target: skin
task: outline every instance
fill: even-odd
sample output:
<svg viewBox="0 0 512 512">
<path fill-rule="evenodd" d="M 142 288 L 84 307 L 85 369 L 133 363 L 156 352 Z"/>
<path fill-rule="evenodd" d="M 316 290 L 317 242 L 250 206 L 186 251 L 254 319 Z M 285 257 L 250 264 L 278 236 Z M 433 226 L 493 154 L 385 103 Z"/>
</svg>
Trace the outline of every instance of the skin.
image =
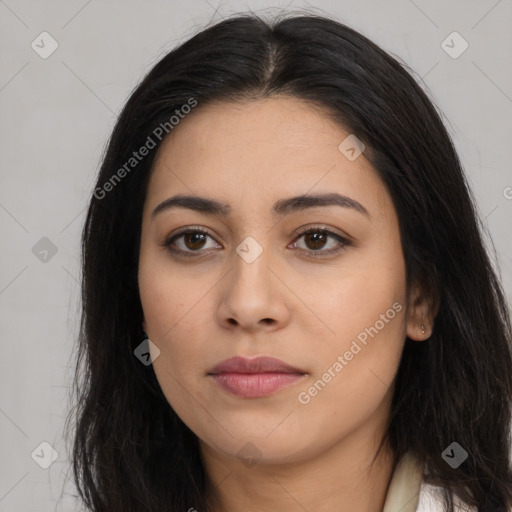
<svg viewBox="0 0 512 512">
<path fill-rule="evenodd" d="M 383 508 L 393 469 L 392 453 L 387 444 L 371 465 L 388 420 L 394 381 L 406 335 L 419 342 L 431 336 L 432 315 L 419 287 L 412 287 L 408 297 L 397 216 L 386 187 L 363 155 L 350 162 L 337 147 L 350 134 L 320 110 L 299 99 L 278 95 L 270 99 L 200 105 L 176 127 L 161 146 L 148 187 L 143 215 L 138 279 L 144 316 L 143 327 L 161 354 L 152 362 L 156 377 L 170 405 L 198 437 L 211 487 L 211 502 L 216 512 L 276 510 L 378 512 Z M 299 382 L 263 398 L 239 398 L 219 388 L 207 373 L 219 362 L 234 355 L 276 357 L 306 373 Z M 365 328 L 373 325 L 397 302 L 404 307 L 339 371 L 307 404 L 299 403 L 298 394 L 309 389 L 347 350 Z M 348 196 L 365 207 L 370 216 L 343 206 L 315 207 L 274 219 L 271 210 L 274 202 L 291 196 L 334 192 Z M 228 203 L 233 211 L 226 218 L 178 207 L 151 216 L 154 207 L 175 194 L 197 195 Z M 167 238 L 183 227 L 206 227 L 211 234 L 195 242 L 183 236 L 174 242 L 174 247 L 195 255 L 179 257 L 163 245 Z M 344 248 L 332 235 L 321 243 L 307 235 L 299 237 L 297 229 L 323 227 L 352 241 Z M 263 252 L 249 264 L 235 250 L 247 236 L 254 237 Z M 255 459 L 249 464 L 236 454 L 250 442 Z M 340 248 L 339 252 L 316 257 L 310 254 Z"/>
</svg>

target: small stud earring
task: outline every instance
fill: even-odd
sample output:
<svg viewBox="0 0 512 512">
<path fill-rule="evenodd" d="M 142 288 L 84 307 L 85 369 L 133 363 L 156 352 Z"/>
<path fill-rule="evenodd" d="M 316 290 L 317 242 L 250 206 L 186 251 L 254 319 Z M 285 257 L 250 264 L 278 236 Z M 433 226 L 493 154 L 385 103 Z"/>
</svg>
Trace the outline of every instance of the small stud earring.
<svg viewBox="0 0 512 512">
<path fill-rule="evenodd" d="M 425 329 L 423 324 L 421 327 L 422 334 L 425 334 Z"/>
</svg>

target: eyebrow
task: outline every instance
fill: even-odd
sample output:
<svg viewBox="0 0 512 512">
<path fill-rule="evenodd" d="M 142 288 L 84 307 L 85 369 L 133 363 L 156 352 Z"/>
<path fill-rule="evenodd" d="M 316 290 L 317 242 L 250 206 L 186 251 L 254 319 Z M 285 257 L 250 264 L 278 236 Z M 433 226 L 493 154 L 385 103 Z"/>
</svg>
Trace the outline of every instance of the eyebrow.
<svg viewBox="0 0 512 512">
<path fill-rule="evenodd" d="M 349 197 L 336 193 L 327 193 L 316 195 L 301 195 L 285 199 L 278 200 L 274 205 L 272 211 L 274 217 L 283 217 L 291 213 L 305 210 L 310 208 L 336 206 L 352 209 L 370 218 L 368 210 L 361 204 L 357 201 Z M 152 213 L 153 218 L 160 213 L 175 208 L 187 208 L 198 212 L 221 217 L 225 217 L 229 216 L 232 210 L 229 204 L 204 197 L 178 194 L 167 199 L 156 206 Z"/>
</svg>

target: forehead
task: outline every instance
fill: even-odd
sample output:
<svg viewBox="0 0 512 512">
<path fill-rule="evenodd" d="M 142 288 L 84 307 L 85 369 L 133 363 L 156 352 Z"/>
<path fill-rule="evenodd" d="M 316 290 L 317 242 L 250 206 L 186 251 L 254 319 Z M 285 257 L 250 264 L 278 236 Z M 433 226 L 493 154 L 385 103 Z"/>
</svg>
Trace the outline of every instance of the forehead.
<svg viewBox="0 0 512 512">
<path fill-rule="evenodd" d="M 310 193 L 327 193 L 336 191 L 345 195 L 368 196 L 366 202 L 376 202 L 375 207 L 382 208 L 390 207 L 388 194 L 378 174 L 362 154 L 351 162 L 338 147 L 351 134 L 319 107 L 303 100 L 286 96 L 240 102 L 218 102 L 200 105 L 180 122 L 163 142 L 155 161 L 147 195 L 153 205 L 174 193 L 214 196 L 220 199 L 230 198 L 256 208 L 263 203 L 273 204 L 279 198 Z"/>
<path fill-rule="evenodd" d="M 218 157 L 232 157 L 244 160 L 244 153 L 272 159 L 281 160 L 280 155 L 288 160 L 300 160 L 304 157 L 314 161 L 325 156 L 325 151 L 336 147 L 348 134 L 339 124 L 330 119 L 325 110 L 315 104 L 293 97 L 282 95 L 263 99 L 248 100 L 241 102 L 216 102 L 200 105 L 180 122 L 163 143 L 161 152 L 185 150 L 181 145 L 185 139 L 195 149 L 205 152 L 215 153 Z M 188 159 L 193 158 L 196 154 L 187 154 Z"/>
</svg>

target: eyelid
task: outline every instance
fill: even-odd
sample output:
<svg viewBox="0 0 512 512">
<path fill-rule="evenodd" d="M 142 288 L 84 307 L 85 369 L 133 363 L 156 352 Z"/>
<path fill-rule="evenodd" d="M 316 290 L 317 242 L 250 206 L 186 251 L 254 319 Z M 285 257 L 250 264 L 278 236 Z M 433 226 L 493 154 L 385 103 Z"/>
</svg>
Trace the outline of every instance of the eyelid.
<svg viewBox="0 0 512 512">
<path fill-rule="evenodd" d="M 333 229 L 336 229 L 324 224 L 308 224 L 308 225 L 300 227 L 295 231 L 295 236 L 300 236 L 311 231 L 324 231 L 330 234 L 330 235 L 334 235 L 348 242 L 351 242 L 351 238 L 349 235 L 340 233 Z"/>
<path fill-rule="evenodd" d="M 331 255 L 339 253 L 347 247 L 355 245 L 348 235 L 341 235 L 328 226 L 320 224 L 314 225 L 311 224 L 298 228 L 295 233 L 291 244 L 295 244 L 300 237 L 311 232 L 318 232 L 326 234 L 328 237 L 335 238 L 341 245 L 341 247 L 327 250 L 323 249 L 316 250 L 298 249 L 299 251 L 304 252 L 313 257 L 327 257 Z M 187 233 L 201 233 L 210 237 L 218 243 L 210 230 L 201 226 L 185 226 L 167 237 L 161 245 L 166 248 L 175 255 L 189 257 L 204 255 L 211 251 L 207 250 L 189 251 L 184 251 L 180 249 L 175 249 L 171 248 L 171 244 L 177 239 Z"/>
<path fill-rule="evenodd" d="M 301 251 L 314 258 L 328 257 L 334 255 L 336 255 L 346 249 L 347 247 L 356 245 L 348 235 L 341 235 L 328 226 L 319 224 L 317 225 L 309 225 L 299 228 L 292 243 L 295 244 L 299 238 L 308 233 L 323 233 L 332 238 L 336 239 L 341 245 L 336 248 L 327 250 L 323 249 L 317 250 L 318 251 L 303 249 L 298 249 Z"/>
<path fill-rule="evenodd" d="M 199 226 L 186 226 L 166 237 L 164 241 L 161 245 L 172 253 L 181 255 L 190 256 L 205 254 L 205 250 L 199 251 L 185 251 L 178 249 L 172 249 L 171 244 L 178 238 L 187 233 L 201 233 L 210 237 L 216 241 L 214 236 L 210 230 L 206 228 Z"/>
</svg>

